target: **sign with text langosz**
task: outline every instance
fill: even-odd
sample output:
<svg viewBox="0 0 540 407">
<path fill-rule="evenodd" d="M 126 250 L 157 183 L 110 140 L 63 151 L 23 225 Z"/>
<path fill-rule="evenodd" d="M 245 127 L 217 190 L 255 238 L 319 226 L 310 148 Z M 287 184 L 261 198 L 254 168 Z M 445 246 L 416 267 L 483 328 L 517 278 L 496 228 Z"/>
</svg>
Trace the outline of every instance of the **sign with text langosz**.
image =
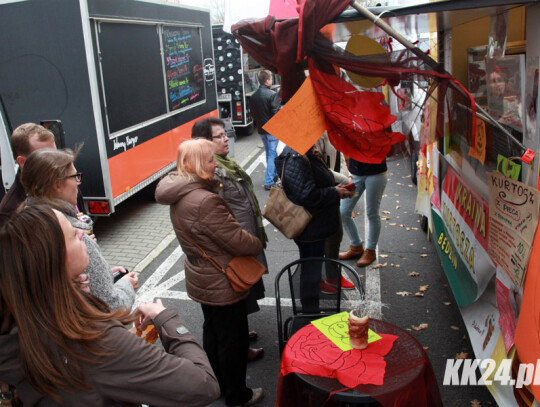
<svg viewBox="0 0 540 407">
<path fill-rule="evenodd" d="M 468 185 L 450 166 L 443 181 L 443 190 L 441 196 L 441 213 L 445 228 L 459 258 L 466 268 L 472 281 L 476 283 L 476 299 L 482 294 L 491 278 L 495 273 L 495 268 L 488 254 L 488 228 L 489 208 L 487 202 Z M 467 304 L 459 304 L 463 306 Z"/>
<path fill-rule="evenodd" d="M 530 255 L 532 243 L 538 222 L 539 205 L 540 197 L 538 191 L 532 187 L 507 177 L 497 171 L 487 173 L 488 179 L 490 200 L 489 201 L 489 253 L 494 262 L 505 271 L 518 288 L 522 286 Z"/>
</svg>

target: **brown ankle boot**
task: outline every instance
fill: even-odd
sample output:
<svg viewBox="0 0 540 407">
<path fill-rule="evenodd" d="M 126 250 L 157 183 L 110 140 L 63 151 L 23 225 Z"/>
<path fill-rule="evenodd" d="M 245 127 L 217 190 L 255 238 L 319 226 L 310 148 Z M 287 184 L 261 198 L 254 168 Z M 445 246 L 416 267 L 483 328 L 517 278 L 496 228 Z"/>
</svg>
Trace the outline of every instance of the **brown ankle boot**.
<svg viewBox="0 0 540 407">
<path fill-rule="evenodd" d="M 376 253 L 375 251 L 370 249 L 366 249 L 360 259 L 358 260 L 357 265 L 359 267 L 364 267 L 370 265 L 376 258 Z"/>
<path fill-rule="evenodd" d="M 362 244 L 358 246 L 350 246 L 348 251 L 339 253 L 338 259 L 342 260 L 347 260 L 356 258 L 360 258 L 363 255 L 364 251 Z"/>
</svg>

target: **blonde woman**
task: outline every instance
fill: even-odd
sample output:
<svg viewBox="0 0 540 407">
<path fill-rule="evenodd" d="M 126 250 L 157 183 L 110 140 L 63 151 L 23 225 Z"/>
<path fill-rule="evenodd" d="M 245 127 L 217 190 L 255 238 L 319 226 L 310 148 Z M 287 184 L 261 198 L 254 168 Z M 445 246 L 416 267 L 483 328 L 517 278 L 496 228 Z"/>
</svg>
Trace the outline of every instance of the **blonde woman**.
<svg viewBox="0 0 540 407">
<path fill-rule="evenodd" d="M 214 175 L 217 164 L 214 158 L 215 145 L 207 140 L 198 139 L 185 141 L 179 146 L 177 156 L 177 172 L 171 173 L 161 180 L 156 189 L 156 199 L 159 203 L 170 205 L 171 220 L 176 234 L 183 251 L 187 257 L 185 261 L 186 288 L 189 297 L 200 304 L 204 315 L 203 334 L 203 345 L 220 385 L 221 391 L 228 406 L 246 404 L 250 405 L 259 402 L 263 396 L 263 388 L 251 389 L 246 386 L 246 373 L 248 345 L 248 325 L 245 300 L 248 295 L 248 291 L 240 293 L 234 291 L 225 275 L 214 267 L 203 255 L 197 245 L 222 265 L 226 265 L 234 256 L 257 256 L 263 249 L 259 238 L 242 229 L 225 202 L 217 193 L 219 189 L 219 182 L 215 180 Z"/>
</svg>

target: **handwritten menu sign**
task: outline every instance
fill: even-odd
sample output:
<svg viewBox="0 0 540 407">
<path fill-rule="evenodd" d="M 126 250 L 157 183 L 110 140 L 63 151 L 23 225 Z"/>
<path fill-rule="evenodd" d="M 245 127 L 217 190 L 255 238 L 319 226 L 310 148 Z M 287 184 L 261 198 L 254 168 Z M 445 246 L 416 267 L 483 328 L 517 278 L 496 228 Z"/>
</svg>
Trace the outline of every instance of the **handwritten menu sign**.
<svg viewBox="0 0 540 407">
<path fill-rule="evenodd" d="M 523 283 L 523 278 L 526 271 L 538 221 L 540 196 L 537 189 L 507 177 L 497 171 L 488 172 L 489 196 L 489 241 L 488 252 L 493 261 L 506 272 L 516 287 L 520 288 Z"/>
<path fill-rule="evenodd" d="M 196 103 L 205 99 L 204 79 L 202 53 L 200 29 L 195 27 L 165 26 L 163 29 L 163 44 L 167 94 L 169 111 L 173 111 L 190 105 Z"/>
</svg>

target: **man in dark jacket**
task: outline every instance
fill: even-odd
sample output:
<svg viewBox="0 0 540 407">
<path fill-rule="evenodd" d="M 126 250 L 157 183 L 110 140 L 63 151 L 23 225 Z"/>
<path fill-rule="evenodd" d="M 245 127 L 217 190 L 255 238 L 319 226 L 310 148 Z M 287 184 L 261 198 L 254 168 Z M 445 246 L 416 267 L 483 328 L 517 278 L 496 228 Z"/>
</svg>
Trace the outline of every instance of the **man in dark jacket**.
<svg viewBox="0 0 540 407">
<path fill-rule="evenodd" d="M 251 96 L 250 101 L 251 111 L 259 134 L 261 138 L 265 149 L 267 166 L 265 177 L 265 189 L 269 191 L 277 176 L 274 160 L 277 155 L 277 151 L 278 140 L 262 128 L 280 109 L 280 101 L 277 93 L 270 89 L 272 85 L 272 75 L 270 71 L 263 70 L 258 74 L 258 78 L 260 85 L 259 89 Z"/>
<path fill-rule="evenodd" d="M 8 192 L 0 202 L 0 227 L 2 227 L 12 215 L 18 207 L 26 198 L 26 194 L 20 180 L 20 173 L 28 155 L 34 151 L 43 148 L 51 148 L 56 149 L 54 135 L 42 126 L 34 123 L 26 123 L 17 127 L 13 132 L 11 136 L 11 143 L 14 156 L 19 166 L 15 180 Z"/>
</svg>

